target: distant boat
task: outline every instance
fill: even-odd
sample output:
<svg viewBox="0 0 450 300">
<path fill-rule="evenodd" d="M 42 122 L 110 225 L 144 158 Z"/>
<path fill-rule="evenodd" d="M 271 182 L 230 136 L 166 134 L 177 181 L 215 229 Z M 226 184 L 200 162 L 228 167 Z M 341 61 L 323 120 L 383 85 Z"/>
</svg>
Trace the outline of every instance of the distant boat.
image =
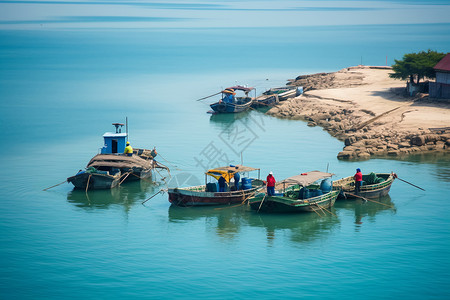
<svg viewBox="0 0 450 300">
<path fill-rule="evenodd" d="M 128 134 L 121 132 L 121 128 L 125 124 L 117 123 L 112 123 L 116 128 L 116 132 L 112 133 L 108 132 L 103 135 L 104 141 L 104 145 L 101 149 L 101 153 L 94 156 L 87 165 L 85 170 L 80 170 L 73 176 L 67 178 L 67 181 L 72 183 L 75 188 L 84 189 L 107 189 L 112 188 L 124 182 L 138 180 L 146 178 L 148 179 L 152 177 L 152 170 L 156 168 L 160 168 L 168 170 L 168 168 L 155 161 L 154 158 L 157 154 L 155 149 L 151 150 L 135 148 L 131 156 L 123 154 L 125 147 Z"/>
<path fill-rule="evenodd" d="M 259 169 L 239 165 L 235 166 L 228 166 L 211 169 L 206 172 L 206 178 L 211 178 L 212 177 L 215 182 L 206 183 L 199 186 L 168 188 L 169 202 L 178 206 L 194 206 L 217 205 L 223 205 L 237 203 L 242 203 L 255 194 L 257 190 L 263 187 L 263 181 L 259 179 Z M 247 176 L 242 176 L 242 180 L 237 190 L 233 184 L 228 184 L 225 192 L 219 192 L 218 189 L 217 180 L 222 176 L 224 176 L 227 182 L 230 183 L 230 178 L 231 180 L 236 172 L 244 175 L 253 171 L 258 171 L 258 178 L 251 178 Z"/>
<path fill-rule="evenodd" d="M 269 196 L 265 193 L 259 193 L 254 197 L 249 199 L 249 204 L 252 210 L 273 213 L 316 212 L 333 206 L 340 192 L 340 189 L 334 188 L 330 178 L 334 174 L 317 171 L 312 171 L 284 179 L 277 183 L 275 189 L 275 195 Z M 321 180 L 321 184 L 312 184 Z"/>
<path fill-rule="evenodd" d="M 396 177 L 395 173 L 371 173 L 367 175 L 363 175 L 363 185 L 362 185 L 359 193 L 356 194 L 354 177 L 352 176 L 347 177 L 334 181 L 334 186 L 342 188 L 341 198 L 348 198 L 353 199 L 361 197 L 368 198 L 379 198 L 388 195 L 392 184 Z"/>
<path fill-rule="evenodd" d="M 234 86 L 225 89 L 221 92 L 222 96 L 221 100 L 217 102 L 210 105 L 215 113 L 237 113 L 242 112 L 249 109 L 254 99 L 254 98 L 247 96 L 254 88 L 250 87 L 238 86 Z M 244 96 L 235 97 L 236 91 L 240 91 L 244 93 Z"/>
</svg>

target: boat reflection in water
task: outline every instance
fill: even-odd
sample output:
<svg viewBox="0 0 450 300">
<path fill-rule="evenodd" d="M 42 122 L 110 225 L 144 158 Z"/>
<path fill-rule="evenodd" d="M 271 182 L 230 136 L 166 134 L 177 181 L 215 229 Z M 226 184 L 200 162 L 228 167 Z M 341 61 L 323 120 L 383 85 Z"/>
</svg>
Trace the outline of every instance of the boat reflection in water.
<svg viewBox="0 0 450 300">
<path fill-rule="evenodd" d="M 335 207 L 338 211 L 344 209 L 350 211 L 354 211 L 355 220 L 355 224 L 359 227 L 362 225 L 364 220 L 371 222 L 375 222 L 375 216 L 381 212 L 389 212 L 394 214 L 396 213 L 396 209 L 393 202 L 391 201 L 391 197 L 388 195 L 375 199 L 377 200 L 370 200 L 366 202 L 362 200 L 343 200 L 335 202 Z"/>
<path fill-rule="evenodd" d="M 178 223 L 186 223 L 194 221 L 204 221 L 207 228 L 209 229 L 213 229 L 217 235 L 223 238 L 230 239 L 239 237 L 239 233 L 242 225 L 243 217 L 246 213 L 246 206 L 225 206 L 215 207 L 208 206 L 186 207 L 181 207 L 174 205 L 170 205 L 168 212 L 168 216 L 169 222 Z"/>
<path fill-rule="evenodd" d="M 250 213 L 246 215 L 246 222 L 251 226 L 264 228 L 266 232 L 266 236 L 269 243 L 273 242 L 278 236 L 285 238 L 287 235 L 291 241 L 299 243 L 307 243 L 312 242 L 318 239 L 322 239 L 328 236 L 332 231 L 340 222 L 339 217 L 330 214 L 320 217 L 316 214 L 287 214 L 283 213 L 275 214 L 258 214 Z M 329 209 L 332 213 L 336 214 L 336 211 L 333 207 Z"/>
<path fill-rule="evenodd" d="M 159 189 L 158 185 L 154 185 L 151 180 L 142 179 L 144 180 L 131 182 L 127 184 L 114 189 L 98 190 L 85 192 L 84 190 L 74 189 L 67 194 L 67 201 L 78 207 L 86 209 L 107 209 L 115 205 L 123 205 L 127 210 L 137 202 L 141 202 L 146 199 L 149 193 L 153 193 Z"/>
<path fill-rule="evenodd" d="M 248 227 L 259 228 L 264 229 L 267 239 L 270 244 L 278 238 L 285 238 L 287 235 L 293 242 L 306 243 L 326 237 L 340 222 L 338 217 L 329 214 L 320 218 L 315 214 L 254 214 L 247 205 L 212 207 L 180 207 L 173 205 L 169 207 L 168 214 L 169 222 L 177 223 L 204 222 L 206 228 L 213 228 L 215 233 L 222 238 L 233 239 L 239 237 L 241 231 Z M 256 235 L 251 235 L 258 239 L 260 238 Z M 334 208 L 330 209 L 336 214 Z"/>
</svg>

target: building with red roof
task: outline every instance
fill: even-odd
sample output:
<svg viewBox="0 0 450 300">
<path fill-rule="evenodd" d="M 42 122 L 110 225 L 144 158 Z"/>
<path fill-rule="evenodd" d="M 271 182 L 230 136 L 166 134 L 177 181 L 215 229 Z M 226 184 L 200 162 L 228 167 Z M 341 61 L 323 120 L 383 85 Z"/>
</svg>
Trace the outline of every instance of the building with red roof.
<svg viewBox="0 0 450 300">
<path fill-rule="evenodd" d="M 450 53 L 446 53 L 448 54 L 438 62 L 434 67 L 436 74 L 436 82 L 430 82 L 429 87 L 429 94 L 430 98 L 443 98 L 450 99 Z"/>
</svg>

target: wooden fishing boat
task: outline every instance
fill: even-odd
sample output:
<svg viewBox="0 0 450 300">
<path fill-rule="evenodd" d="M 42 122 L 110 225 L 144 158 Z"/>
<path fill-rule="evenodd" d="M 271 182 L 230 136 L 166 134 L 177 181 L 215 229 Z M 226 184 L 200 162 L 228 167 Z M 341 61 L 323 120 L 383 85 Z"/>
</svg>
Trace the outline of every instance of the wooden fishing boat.
<svg viewBox="0 0 450 300">
<path fill-rule="evenodd" d="M 103 135 L 104 141 L 104 145 L 101 149 L 101 153 L 94 156 L 87 165 L 85 171 L 80 170 L 76 175 L 67 178 L 67 181 L 72 183 L 76 188 L 89 189 L 99 189 L 112 188 L 124 182 L 145 179 L 151 179 L 153 169 L 160 168 L 167 170 L 169 169 L 153 159 L 157 154 L 155 149 L 151 150 L 138 148 L 133 150 L 133 154 L 130 156 L 123 154 L 126 145 L 127 133 L 121 133 L 121 127 L 125 124 L 113 123 L 116 128 L 116 133 L 110 133 L 108 132 Z"/>
<path fill-rule="evenodd" d="M 347 177 L 334 181 L 334 187 L 340 187 L 342 191 L 339 198 L 345 198 L 354 199 L 362 197 L 367 198 L 379 198 L 388 195 L 392 184 L 396 177 L 396 173 L 371 173 L 363 176 L 363 184 L 358 194 L 356 194 L 354 177 L 352 176 Z"/>
<path fill-rule="evenodd" d="M 278 94 L 263 94 L 255 98 L 252 104 L 252 107 L 256 108 L 261 107 L 273 106 L 279 103 L 279 99 Z"/>
<path fill-rule="evenodd" d="M 255 88 L 249 87 L 249 88 L 241 86 L 234 86 L 225 89 L 221 92 L 222 96 L 221 100 L 210 105 L 215 113 L 237 113 L 245 111 L 249 109 L 254 99 L 253 97 L 249 97 L 248 94 Z M 244 96 L 235 97 L 236 91 L 240 91 L 244 93 Z"/>
<path fill-rule="evenodd" d="M 285 86 L 287 87 L 272 88 L 266 91 L 262 94 L 260 96 L 256 97 L 251 106 L 256 108 L 260 107 L 273 106 L 277 104 L 281 101 L 284 101 L 290 98 L 298 96 L 303 93 L 303 88 L 294 86 Z"/>
<path fill-rule="evenodd" d="M 75 188 L 80 189 L 110 189 L 115 187 L 119 184 L 121 176 L 120 170 L 110 175 L 109 171 L 100 171 L 92 167 L 91 167 L 84 171 L 80 170 L 76 175 L 67 178 L 67 181 L 73 184 Z"/>
<path fill-rule="evenodd" d="M 226 190 L 223 192 L 219 192 L 217 182 L 204 183 L 205 185 L 186 187 L 177 187 L 168 189 L 169 198 L 169 202 L 178 206 L 193 206 L 216 205 L 223 205 L 237 203 L 242 203 L 250 197 L 255 195 L 256 191 L 264 186 L 263 181 L 259 179 L 259 169 L 239 165 L 235 166 L 231 166 L 221 167 L 209 170 L 205 173 L 206 181 L 210 178 L 217 181 L 221 176 L 225 177 L 227 184 Z M 235 173 L 239 173 L 243 175 L 242 180 L 237 189 L 232 185 L 229 184 Z M 247 175 L 252 171 L 258 171 L 258 178 L 251 178 Z"/>
<path fill-rule="evenodd" d="M 135 155 L 131 156 L 110 154 L 97 154 L 88 162 L 87 168 L 93 167 L 100 171 L 114 172 L 115 170 L 119 170 L 123 175 L 122 181 L 134 181 L 146 178 L 151 178 L 152 174 L 152 171 L 155 166 L 155 161 L 151 159 L 149 160 L 144 159 L 139 156 Z"/>
<path fill-rule="evenodd" d="M 340 189 L 334 188 L 330 178 L 334 174 L 317 171 L 312 171 L 291 177 L 290 177 L 276 184 L 275 189 L 275 195 L 269 196 L 265 193 L 259 193 L 254 197 L 249 199 L 249 204 L 252 210 L 265 212 L 276 213 L 311 212 L 322 211 L 333 206 L 340 192 Z M 321 184 L 312 184 L 322 179 Z"/>
</svg>

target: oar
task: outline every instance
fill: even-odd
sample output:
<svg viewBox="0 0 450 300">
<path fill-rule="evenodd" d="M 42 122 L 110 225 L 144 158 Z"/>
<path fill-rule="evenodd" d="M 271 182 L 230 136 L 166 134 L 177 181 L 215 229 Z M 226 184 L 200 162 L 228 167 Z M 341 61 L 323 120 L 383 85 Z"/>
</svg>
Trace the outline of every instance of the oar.
<svg viewBox="0 0 450 300">
<path fill-rule="evenodd" d="M 354 197 L 360 198 L 366 201 L 370 201 L 376 203 L 392 208 L 394 207 L 374 200 L 363 197 L 356 195 L 346 192 L 346 194 L 347 194 Z"/>
<path fill-rule="evenodd" d="M 162 189 L 156 193 L 141 203 L 142 204 L 146 203 L 146 202 L 158 194 L 164 190 Z"/>
<path fill-rule="evenodd" d="M 52 188 L 60 185 L 68 181 L 66 180 L 62 182 L 47 188 L 43 189 L 43 191 L 45 191 Z"/>
<path fill-rule="evenodd" d="M 119 182 L 119 185 L 121 185 L 126 178 L 131 174 L 133 173 L 131 172 L 127 172 L 126 176 Z"/>
<path fill-rule="evenodd" d="M 337 215 L 336 215 L 330 211 L 328 210 L 324 207 L 322 207 L 324 210 L 337 217 Z"/>
<path fill-rule="evenodd" d="M 325 216 L 326 214 L 323 210 L 321 206 L 320 207 L 317 203 L 313 203 L 322 211 L 320 212 L 323 212 Z"/>
<path fill-rule="evenodd" d="M 316 209 L 315 210 L 313 206 L 311 206 L 312 211 L 313 211 L 320 217 L 322 217 L 322 215 L 318 213 Z"/>
<path fill-rule="evenodd" d="M 221 93 L 223 92 L 219 92 L 202 98 L 196 100 L 196 101 L 200 101 L 206 99 L 210 97 L 212 97 Z"/>
<path fill-rule="evenodd" d="M 265 194 L 264 196 L 257 211 L 258 213 L 260 211 L 260 207 L 261 208 L 266 196 Z"/>
<path fill-rule="evenodd" d="M 424 191 L 426 190 L 409 182 L 404 180 L 397 177 L 397 179 L 398 179 L 402 181 L 415 187 Z"/>
</svg>

